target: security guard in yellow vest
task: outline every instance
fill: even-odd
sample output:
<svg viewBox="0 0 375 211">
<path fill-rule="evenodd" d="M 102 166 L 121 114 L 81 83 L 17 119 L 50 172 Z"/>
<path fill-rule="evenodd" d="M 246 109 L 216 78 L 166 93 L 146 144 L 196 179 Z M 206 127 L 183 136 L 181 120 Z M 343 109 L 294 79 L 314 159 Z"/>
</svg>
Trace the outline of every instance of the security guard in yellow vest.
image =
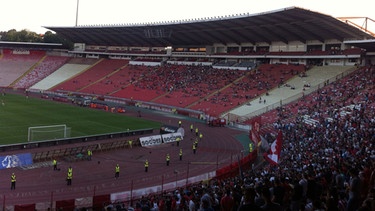
<svg viewBox="0 0 375 211">
<path fill-rule="evenodd" d="M 249 143 L 249 153 L 252 153 L 253 151 L 253 144 L 251 143 Z"/>
<path fill-rule="evenodd" d="M 147 159 L 146 160 L 144 164 L 145 170 L 145 172 L 148 172 L 149 163 Z"/>
<path fill-rule="evenodd" d="M 93 152 L 92 154 L 92 152 L 89 148 L 87 151 L 88 160 L 91 160 Z"/>
<path fill-rule="evenodd" d="M 199 134 L 199 130 L 200 129 L 196 128 L 195 129 L 196 136 L 200 135 Z"/>
<path fill-rule="evenodd" d="M 182 121 L 180 120 L 178 122 L 180 128 L 182 125 Z"/>
<path fill-rule="evenodd" d="M 12 173 L 11 178 L 11 190 L 15 190 L 16 186 L 16 178 L 15 173 Z"/>
<path fill-rule="evenodd" d="M 181 140 L 181 138 L 179 137 L 176 138 L 177 147 L 178 147 Z"/>
<path fill-rule="evenodd" d="M 118 163 L 115 168 L 115 179 L 118 179 L 120 171 L 120 168 Z"/>
<path fill-rule="evenodd" d="M 194 143 L 197 149 L 198 145 L 198 138 L 196 138 L 194 142 Z"/>
<path fill-rule="evenodd" d="M 195 143 L 194 142 L 192 147 L 193 149 L 193 153 L 196 154 L 196 148 L 197 148 Z"/>
<path fill-rule="evenodd" d="M 67 176 L 67 184 L 69 187 L 72 183 L 72 171 L 68 171 Z"/>
<path fill-rule="evenodd" d="M 179 159 L 181 162 L 183 153 L 182 151 L 182 148 L 180 148 L 179 155 Z"/>
<path fill-rule="evenodd" d="M 199 139 L 201 142 L 203 138 L 203 134 L 201 132 L 199 135 Z"/>
<path fill-rule="evenodd" d="M 190 126 L 190 130 L 192 134 L 193 133 L 194 127 L 192 123 Z"/>
<path fill-rule="evenodd" d="M 170 155 L 168 153 L 166 156 L 166 165 L 169 166 L 170 160 Z"/>
<path fill-rule="evenodd" d="M 57 169 L 57 160 L 55 159 L 53 159 L 53 170 L 56 171 Z"/>
</svg>

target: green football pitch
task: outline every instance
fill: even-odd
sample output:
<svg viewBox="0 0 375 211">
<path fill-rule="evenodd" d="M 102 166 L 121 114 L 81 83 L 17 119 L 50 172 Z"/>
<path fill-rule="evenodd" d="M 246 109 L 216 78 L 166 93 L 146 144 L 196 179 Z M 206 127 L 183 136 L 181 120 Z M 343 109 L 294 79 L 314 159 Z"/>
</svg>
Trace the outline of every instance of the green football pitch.
<svg viewBox="0 0 375 211">
<path fill-rule="evenodd" d="M 0 96 L 1 103 L 0 108 L 0 145 L 5 145 L 19 143 L 24 143 L 28 141 L 28 127 L 56 125 L 66 125 L 70 130 L 70 137 L 77 137 L 118 132 L 148 128 L 160 129 L 161 123 L 146 120 L 139 118 L 126 116 L 126 114 L 111 113 L 103 110 L 98 110 L 61 103 L 50 100 L 46 100 L 34 98 L 29 98 L 19 95 L 7 94 Z"/>
</svg>

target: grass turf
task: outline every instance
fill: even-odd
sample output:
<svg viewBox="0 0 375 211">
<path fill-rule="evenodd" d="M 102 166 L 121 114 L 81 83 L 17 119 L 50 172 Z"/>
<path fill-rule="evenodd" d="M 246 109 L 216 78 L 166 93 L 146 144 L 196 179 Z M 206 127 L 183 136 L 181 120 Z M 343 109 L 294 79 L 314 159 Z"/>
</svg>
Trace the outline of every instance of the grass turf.
<svg viewBox="0 0 375 211">
<path fill-rule="evenodd" d="M 1 101 L 0 110 L 0 145 L 4 145 L 27 142 L 29 127 L 66 124 L 68 128 L 71 128 L 70 137 L 77 137 L 91 135 L 126 131 L 127 129 L 134 130 L 146 128 L 160 129 L 161 123 L 150 121 L 144 119 L 132 117 L 116 113 L 105 112 L 104 110 L 96 110 L 57 102 L 53 101 L 34 98 L 28 98 L 20 95 L 7 94 L 0 97 Z"/>
</svg>

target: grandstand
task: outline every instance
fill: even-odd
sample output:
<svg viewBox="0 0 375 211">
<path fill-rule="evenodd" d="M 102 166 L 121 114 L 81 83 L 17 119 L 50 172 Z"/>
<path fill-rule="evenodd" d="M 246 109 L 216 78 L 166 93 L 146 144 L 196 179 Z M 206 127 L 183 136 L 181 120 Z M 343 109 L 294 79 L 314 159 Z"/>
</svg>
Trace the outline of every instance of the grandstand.
<svg viewBox="0 0 375 211">
<path fill-rule="evenodd" d="M 172 192 L 176 190 L 202 191 L 202 180 L 211 180 L 205 187 L 210 191 L 213 183 L 223 192 L 226 186 L 219 182 L 235 181 L 239 185 L 269 185 L 277 179 L 294 186 L 303 179 L 314 180 L 314 184 L 323 186 L 321 196 L 328 193 L 333 185 L 342 191 L 343 187 L 328 179 L 344 172 L 349 185 L 351 176 L 346 172 L 353 167 L 365 173 L 369 187 L 374 188 L 374 179 L 369 177 L 374 170 L 374 108 L 375 40 L 372 35 L 330 16 L 297 7 L 293 7 L 254 15 L 243 15 L 227 18 L 215 18 L 193 22 L 174 22 L 151 25 L 47 27 L 75 44 L 75 48 L 64 52 L 38 49 L 19 43 L 0 45 L 0 86 L 5 90 L 27 90 L 33 93 L 46 93 L 54 95 L 77 95 L 99 100 L 104 105 L 118 103 L 133 109 L 127 115 L 139 115 L 138 109 L 149 113 L 149 118 L 159 119 L 167 124 L 182 117 L 186 129 L 190 123 L 199 125 L 207 138 L 200 147 L 205 154 L 198 157 L 187 153 L 190 160 L 172 171 L 166 171 L 162 162 L 168 147 L 150 149 L 135 145 L 140 151 L 133 155 L 132 148 L 123 142 L 116 142 L 116 147 L 107 146 L 109 152 L 100 147 L 102 143 L 89 144 L 100 156 L 94 160 L 110 164 L 126 152 L 127 165 L 136 171 L 127 170 L 131 184 L 127 182 L 115 183 L 102 176 L 101 170 L 112 171 L 108 166 L 102 167 L 92 176 L 83 171 L 98 168 L 99 163 L 89 164 L 78 162 L 74 164 L 86 178 L 78 178 L 77 186 L 69 189 L 50 182 L 50 188 L 43 193 L 35 193 L 32 186 L 24 190 L 34 193 L 36 200 L 7 193 L 7 205 L 14 207 L 38 207 L 42 209 L 51 205 L 55 208 L 75 205 L 99 209 L 105 206 L 101 202 L 112 203 L 120 201 L 129 205 L 144 195 L 148 201 L 155 196 L 165 197 L 163 192 Z M 267 165 L 262 153 L 266 153 L 279 131 L 284 133 L 284 144 L 279 155 L 282 159 L 275 165 Z M 143 159 L 148 156 L 156 160 L 157 175 L 146 177 L 141 173 Z M 255 148 L 245 155 L 249 150 L 249 144 L 241 145 L 234 136 L 249 132 L 255 134 L 254 121 L 259 121 L 260 129 L 248 142 Z M 213 118 L 224 118 L 229 125 L 225 128 L 206 127 L 205 122 Z M 310 190 L 298 204 L 309 207 L 309 200 L 316 200 Z M 40 150 L 34 150 L 35 162 L 48 161 L 39 157 L 47 156 Z M 284 210 L 292 210 L 291 205 L 294 198 L 290 197 L 283 202 Z M 31 184 L 36 187 L 44 183 L 40 178 Z M 184 141 L 183 146 L 186 151 L 191 149 L 190 143 Z M 368 189 L 363 188 L 362 201 L 367 198 Z M 54 198 L 51 193 L 62 193 L 68 191 L 75 193 L 58 195 Z M 47 152 L 60 153 L 61 149 L 57 147 Z M 152 116 L 154 111 L 162 111 L 162 116 Z M 235 187 L 230 188 L 241 196 L 241 190 Z M 65 161 L 62 166 L 67 167 L 71 161 Z M 191 134 L 186 134 L 189 139 L 196 138 Z M 346 198 L 349 203 L 349 193 L 344 193 Z M 318 206 L 329 206 L 326 201 Z M 35 170 L 36 177 L 43 174 Z M 83 143 L 82 149 L 87 149 L 87 144 Z M 237 173 L 243 170 L 245 175 Z"/>
</svg>

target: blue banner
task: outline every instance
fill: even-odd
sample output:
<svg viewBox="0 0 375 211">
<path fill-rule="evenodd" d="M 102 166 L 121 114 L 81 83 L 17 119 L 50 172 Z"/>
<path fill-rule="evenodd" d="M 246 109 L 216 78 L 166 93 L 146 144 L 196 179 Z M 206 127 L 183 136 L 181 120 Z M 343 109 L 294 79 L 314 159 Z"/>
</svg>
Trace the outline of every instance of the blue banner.
<svg viewBox="0 0 375 211">
<path fill-rule="evenodd" d="M 1 164 L 0 169 L 12 168 L 14 167 L 25 166 L 33 164 L 32 156 L 31 153 L 23 153 L 25 154 L 8 155 L 4 156 L 0 156 Z"/>
</svg>

